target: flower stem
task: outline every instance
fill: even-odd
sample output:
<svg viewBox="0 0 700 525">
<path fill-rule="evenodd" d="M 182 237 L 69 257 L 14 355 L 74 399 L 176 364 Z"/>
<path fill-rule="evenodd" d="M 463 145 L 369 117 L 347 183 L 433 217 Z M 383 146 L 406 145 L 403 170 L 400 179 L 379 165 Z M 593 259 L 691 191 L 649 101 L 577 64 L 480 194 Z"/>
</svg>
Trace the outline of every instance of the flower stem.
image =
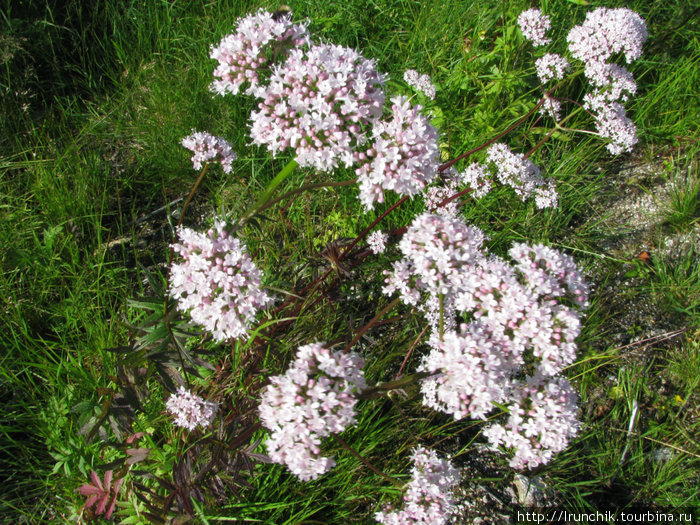
<svg viewBox="0 0 700 525">
<path fill-rule="evenodd" d="M 201 171 L 199 176 L 197 180 L 191 190 L 184 204 L 180 214 L 180 217 L 177 224 L 178 228 L 182 224 L 187 208 L 205 175 L 209 167 L 210 163 L 207 162 L 204 167 Z M 171 255 L 168 262 L 170 265 L 172 254 L 172 250 Z"/>
<path fill-rule="evenodd" d="M 403 488 L 403 484 L 397 480 L 389 476 L 377 468 L 373 465 L 356 451 L 341 438 L 337 435 L 333 433 L 333 437 L 340 443 L 340 445 L 344 448 L 357 458 L 366 466 L 375 473 L 388 481 L 399 488 Z"/>
<path fill-rule="evenodd" d="M 383 393 L 402 388 L 409 385 L 416 384 L 420 381 L 428 377 L 435 375 L 441 372 L 418 372 L 404 376 L 398 379 L 392 381 L 382 382 L 366 389 L 356 395 L 356 399 L 375 399 L 380 397 Z"/>
<path fill-rule="evenodd" d="M 366 332 L 370 328 L 380 320 L 382 316 L 392 308 L 399 302 L 400 298 L 396 298 L 387 305 L 371 320 L 365 325 L 359 329 L 357 333 L 350 342 L 346 346 L 342 352 L 348 352 Z"/>
<path fill-rule="evenodd" d="M 303 186 L 290 191 L 274 199 L 270 200 L 254 212 L 259 213 L 280 202 L 294 195 L 313 189 L 327 187 L 339 187 L 352 185 L 356 183 L 357 179 L 352 180 L 323 183 L 314 183 Z"/>
<path fill-rule="evenodd" d="M 298 162 L 296 160 L 292 159 L 276 176 L 268 185 L 262 195 L 250 209 L 246 212 L 244 214 L 239 221 L 240 224 L 251 217 L 267 204 L 276 188 L 290 176 L 298 166 Z"/>
</svg>

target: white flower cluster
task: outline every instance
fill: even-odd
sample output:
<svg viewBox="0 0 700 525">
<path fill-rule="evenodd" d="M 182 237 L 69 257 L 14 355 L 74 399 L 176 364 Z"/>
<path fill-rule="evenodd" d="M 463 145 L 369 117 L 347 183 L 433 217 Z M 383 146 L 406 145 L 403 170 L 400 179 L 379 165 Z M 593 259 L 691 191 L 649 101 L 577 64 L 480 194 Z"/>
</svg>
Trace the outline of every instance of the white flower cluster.
<svg viewBox="0 0 700 525">
<path fill-rule="evenodd" d="M 177 393 L 170 396 L 166 403 L 167 410 L 175 416 L 174 423 L 178 426 L 186 428 L 191 431 L 198 426 L 205 428 L 211 424 L 216 414 L 218 407 L 218 403 L 207 402 L 202 398 L 190 392 L 183 387 L 179 387 Z"/>
<path fill-rule="evenodd" d="M 609 60 L 615 53 L 623 53 L 627 62 L 631 63 L 639 58 L 642 52 L 642 47 L 648 36 L 644 21 L 637 13 L 625 8 L 612 9 L 604 8 L 599 8 L 587 13 L 584 23 L 573 28 L 568 34 L 567 39 L 572 55 L 587 64 L 603 63 Z"/>
<path fill-rule="evenodd" d="M 571 439 L 576 436 L 580 428 L 580 423 L 577 418 L 578 406 L 578 396 L 567 379 L 561 376 L 536 375 L 514 385 L 512 400 L 508 407 L 508 419 L 504 425 L 493 424 L 482 432 L 494 446 L 502 446 L 514 453 L 509 465 L 515 469 L 532 468 L 550 461 L 555 454 L 565 449 Z"/>
<path fill-rule="evenodd" d="M 394 264 L 392 272 L 385 272 L 388 276 L 383 292 L 389 296 L 398 290 L 404 303 L 417 306 L 421 298 L 421 292 L 436 297 L 444 296 L 445 301 L 451 301 L 460 289 L 463 272 L 467 266 L 475 263 L 481 255 L 481 246 L 484 240 L 484 234 L 480 229 L 466 225 L 459 219 L 428 213 L 422 213 L 411 224 L 398 245 L 404 257 Z"/>
<path fill-rule="evenodd" d="M 404 504 L 402 510 L 393 510 L 389 507 L 375 514 L 376 521 L 386 525 L 442 525 L 447 523 L 454 511 L 453 490 L 460 480 L 460 472 L 453 467 L 449 461 L 439 459 L 435 452 L 420 446 L 413 450 L 412 459 L 414 463 L 412 470 L 412 477 L 408 484 L 404 498 Z"/>
<path fill-rule="evenodd" d="M 536 47 L 549 44 L 551 40 L 545 37 L 546 33 L 551 27 L 551 20 L 538 9 L 532 8 L 521 13 L 518 18 L 518 23 L 522 32 L 524 37 L 532 43 Z"/>
<path fill-rule="evenodd" d="M 459 418 L 468 416 L 485 419 L 495 403 L 508 403 L 521 398 L 522 383 L 518 379 L 524 375 L 554 377 L 575 360 L 576 341 L 581 325 L 579 311 L 587 306 L 589 289 L 571 258 L 543 245 L 514 244 L 509 253 L 515 264 L 486 253 L 482 247 L 484 237 L 482 232 L 455 219 L 439 215 L 422 214 L 411 224 L 399 245 L 404 257 L 395 263 L 387 278 L 383 292 L 390 295 L 398 290 L 404 303 L 417 306 L 424 312 L 433 332 L 428 342 L 432 349 L 417 370 L 437 374 L 423 381 L 424 404 Z M 559 449 L 545 441 L 528 436 L 522 444 L 542 449 L 543 458 Z M 455 330 L 459 312 L 473 319 Z"/>
<path fill-rule="evenodd" d="M 506 400 L 506 381 L 513 372 L 514 367 L 509 363 L 508 354 L 502 349 L 505 345 L 497 343 L 486 327 L 478 322 L 474 322 L 469 327 L 462 325 L 462 334 L 452 330 L 446 332 L 441 340 L 437 337 L 432 338 L 431 345 L 434 349 L 422 362 L 419 371 L 443 371 L 439 377 L 426 379 L 421 384 L 421 390 L 424 396 L 423 404 L 436 410 L 451 414 L 456 420 L 469 416 L 476 418 L 486 419 L 486 414 L 492 410 L 494 402 L 502 402 Z"/>
<path fill-rule="evenodd" d="M 550 207 L 555 208 L 559 202 L 553 178 L 543 178 L 539 168 L 522 154 L 513 153 L 508 146 L 502 143 L 495 143 L 487 151 L 487 164 L 482 164 L 475 162 L 466 167 L 463 172 L 459 173 L 456 177 L 462 184 L 470 186 L 473 190 L 473 197 L 480 198 L 487 194 L 492 188 L 492 179 L 494 175 L 501 183 L 512 187 L 520 198 L 524 201 L 533 196 L 536 206 L 541 209 Z M 556 118 L 558 119 L 559 104 L 556 100 L 549 99 L 551 109 L 557 112 Z"/>
<path fill-rule="evenodd" d="M 361 127 L 380 118 L 385 97 L 383 88 L 384 78 L 377 70 L 374 61 L 368 60 L 352 49 L 334 45 L 315 45 L 306 50 L 293 49 L 284 64 L 274 69 L 267 85 L 259 86 L 254 93 L 260 99 L 259 110 L 251 113 L 251 136 L 255 144 L 265 145 L 273 155 L 292 147 L 300 166 L 311 166 L 323 171 L 335 169 L 340 161 L 348 168 L 355 160 L 355 150 L 367 140 Z"/>
<path fill-rule="evenodd" d="M 572 258 L 549 247 L 542 245 L 529 246 L 523 243 L 515 243 L 509 252 L 512 259 L 516 261 L 516 267 L 524 278 L 529 288 L 537 290 L 546 299 L 554 297 L 566 297 L 579 307 L 584 308 L 588 307 L 588 298 L 590 291 L 589 285 L 584 281 L 583 277 Z"/>
<path fill-rule="evenodd" d="M 214 340 L 218 341 L 245 336 L 259 309 L 266 306 L 274 300 L 261 288 L 261 273 L 247 253 L 245 245 L 235 238 L 228 235 L 223 222 L 217 222 L 214 229 L 210 229 L 206 235 L 184 227 L 177 229 L 180 243 L 172 245 L 173 250 L 183 258 L 182 262 L 172 264 L 170 274 L 170 295 L 177 299 L 178 309 L 183 312 L 189 312 L 192 320 L 211 332 Z"/>
<path fill-rule="evenodd" d="M 386 243 L 388 239 L 388 235 L 386 233 L 379 231 L 375 231 L 370 234 L 367 239 L 368 244 L 372 253 L 376 254 L 383 253 L 386 249 Z"/>
<path fill-rule="evenodd" d="M 553 119 L 557 121 L 561 120 L 561 108 L 562 106 L 560 101 L 545 95 L 545 99 L 543 104 L 540 108 L 539 113 L 545 116 L 551 117 Z"/>
<path fill-rule="evenodd" d="M 570 67 L 568 60 L 562 56 L 552 53 L 547 53 L 535 61 L 535 66 L 538 78 L 541 83 L 544 84 L 553 79 L 558 80 L 563 79 L 566 72 Z"/>
<path fill-rule="evenodd" d="M 417 91 L 422 93 L 427 97 L 432 100 L 435 98 L 436 92 L 436 88 L 432 83 L 429 75 L 425 74 L 421 75 L 416 71 L 412 69 L 407 69 L 404 74 L 404 81 L 411 87 Z"/>
<path fill-rule="evenodd" d="M 556 207 L 558 198 L 554 185 L 554 179 L 545 179 L 541 176 L 539 168 L 522 154 L 513 153 L 508 146 L 502 143 L 496 143 L 489 148 L 487 154 L 487 160 L 495 166 L 496 176 L 501 183 L 511 186 L 519 197 L 524 201 L 533 195 L 538 208 Z"/>
<path fill-rule="evenodd" d="M 490 178 L 490 174 L 487 173 L 487 167 L 476 163 L 472 163 L 462 172 L 459 175 L 461 182 L 469 186 L 473 189 L 473 194 L 475 198 L 480 198 L 486 195 L 492 189 L 492 182 Z"/>
<path fill-rule="evenodd" d="M 333 433 L 341 432 L 355 422 L 355 411 L 356 395 L 367 386 L 361 369 L 365 361 L 355 353 L 330 352 L 322 343 L 315 343 L 298 348 L 297 357 L 284 375 L 271 377 L 271 382 L 262 395 L 259 409 L 262 424 L 272 432 L 266 442 L 269 457 L 275 462 L 284 464 L 303 481 L 317 478 L 332 468 L 336 462 L 331 458 L 320 456 L 321 439 Z"/>
<path fill-rule="evenodd" d="M 299 165 L 329 171 L 341 165 L 356 167 L 360 184 L 360 198 L 366 209 L 372 209 L 375 202 L 383 202 L 383 191 L 389 189 L 411 197 L 422 190 L 435 176 L 439 161 L 437 132 L 420 113 L 422 106 L 412 107 L 404 97 L 394 98 L 390 120 L 380 120 L 385 102 L 385 75 L 379 73 L 373 60 L 366 59 L 353 49 L 329 44 L 315 44 L 309 40 L 305 25 L 293 25 L 290 18 L 277 18 L 263 11 L 239 21 L 235 33 L 224 38 L 212 52 L 212 58 L 219 61 L 212 90 L 219 94 L 238 93 L 246 85 L 245 93 L 259 99 L 257 109 L 251 112 L 251 138 L 255 144 L 265 146 L 274 155 L 291 149 Z M 423 89 L 427 96 L 435 96 L 428 77 L 416 75 L 416 88 Z M 412 73 L 408 73 L 407 82 L 414 78 Z"/>
<path fill-rule="evenodd" d="M 194 153 L 191 159 L 192 160 L 194 169 L 198 170 L 202 168 L 202 164 L 213 161 L 220 162 L 225 173 L 229 173 L 232 168 L 232 162 L 238 157 L 233 151 L 230 144 L 224 139 L 220 137 L 216 137 L 206 132 L 197 132 L 193 130 L 193 133 L 182 140 L 182 145 Z"/>
<path fill-rule="evenodd" d="M 261 10 L 256 14 L 240 19 L 236 28 L 236 32 L 223 38 L 217 47 L 212 46 L 210 57 L 220 62 L 214 71 L 215 80 L 210 87 L 215 94 L 223 95 L 227 93 L 238 94 L 243 85 L 248 84 L 245 93 L 251 95 L 260 82 L 259 73 L 272 57 L 267 55 L 288 51 L 292 47 L 308 43 L 308 33 L 304 24 L 293 24 L 290 16 L 275 18 L 271 13 Z"/>
<path fill-rule="evenodd" d="M 360 199 L 366 209 L 372 209 L 375 201 L 384 202 L 383 190 L 392 190 L 403 195 L 413 196 L 424 189 L 437 175 L 439 165 L 438 132 L 421 113 L 421 105 L 411 106 L 405 97 L 400 96 L 392 99 L 392 120 L 376 122 L 373 127 L 371 148 L 357 155 L 361 166 L 356 170 L 360 187 Z"/>
<path fill-rule="evenodd" d="M 635 124 L 627 117 L 622 103 L 636 93 L 636 85 L 632 74 L 622 66 L 607 61 L 616 54 L 623 53 L 628 64 L 641 57 L 643 44 L 648 36 L 644 21 L 637 13 L 625 8 L 613 9 L 599 8 L 587 14 L 584 23 L 571 29 L 567 37 L 570 53 L 576 58 L 584 62 L 585 68 L 584 73 L 595 89 L 585 97 L 584 108 L 592 112 L 595 118 L 598 133 L 611 141 L 606 148 L 614 155 L 631 151 L 637 141 Z"/>
<path fill-rule="evenodd" d="M 460 203 L 458 199 L 454 199 L 442 206 L 439 206 L 442 202 L 459 192 L 459 185 L 460 181 L 459 176 L 454 168 L 449 168 L 445 174 L 447 178 L 444 184 L 434 185 L 427 187 L 423 192 L 423 196 L 425 204 L 425 208 L 432 213 L 444 215 L 448 217 L 456 218 L 459 212 L 459 205 Z"/>
</svg>

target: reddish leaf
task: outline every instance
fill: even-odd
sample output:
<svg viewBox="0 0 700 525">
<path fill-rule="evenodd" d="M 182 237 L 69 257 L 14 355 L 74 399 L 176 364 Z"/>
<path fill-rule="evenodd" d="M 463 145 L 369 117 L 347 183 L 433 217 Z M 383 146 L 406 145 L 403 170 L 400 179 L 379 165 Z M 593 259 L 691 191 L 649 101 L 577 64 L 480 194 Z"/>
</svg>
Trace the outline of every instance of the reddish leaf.
<svg viewBox="0 0 700 525">
<path fill-rule="evenodd" d="M 105 492 L 104 496 L 99 499 L 95 512 L 98 515 L 103 513 L 109 500 L 109 494 Z"/>
<path fill-rule="evenodd" d="M 112 488 L 114 494 L 116 499 L 116 494 L 117 496 L 124 479 L 125 478 L 119 478 L 114 484 Z"/>
<path fill-rule="evenodd" d="M 104 490 L 99 477 L 97 473 L 93 470 L 90 475 L 94 486 L 98 487 L 102 490 Z"/>
<path fill-rule="evenodd" d="M 99 488 L 89 484 L 84 484 L 78 489 L 81 495 L 85 496 L 101 494 L 104 491 Z"/>
<path fill-rule="evenodd" d="M 126 439 L 126 443 L 131 445 L 134 441 L 139 439 L 145 435 L 143 432 L 138 432 L 138 433 L 131 435 Z"/>
<path fill-rule="evenodd" d="M 109 492 L 111 488 L 112 476 L 113 473 L 112 470 L 107 470 L 105 473 L 104 478 L 104 482 L 103 484 L 105 492 Z"/>
<path fill-rule="evenodd" d="M 126 464 L 129 465 L 142 461 L 147 457 L 150 452 L 150 449 L 144 448 L 131 448 L 126 450 L 126 454 L 129 456 L 126 460 Z"/>
<path fill-rule="evenodd" d="M 112 497 L 106 511 L 105 516 L 108 520 L 110 518 L 114 510 L 116 504 L 117 494 L 116 492 Z"/>
</svg>

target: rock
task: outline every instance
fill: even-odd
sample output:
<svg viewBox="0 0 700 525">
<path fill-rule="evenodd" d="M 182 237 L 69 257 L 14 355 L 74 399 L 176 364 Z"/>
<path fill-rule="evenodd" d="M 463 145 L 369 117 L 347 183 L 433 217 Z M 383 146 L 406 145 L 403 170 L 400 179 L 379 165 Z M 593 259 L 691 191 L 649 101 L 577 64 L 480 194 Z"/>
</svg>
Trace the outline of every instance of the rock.
<svg viewBox="0 0 700 525">
<path fill-rule="evenodd" d="M 669 461 L 673 457 L 674 453 L 672 449 L 668 447 L 664 447 L 662 448 L 656 449 L 650 452 L 648 456 L 652 461 L 661 463 Z"/>
<path fill-rule="evenodd" d="M 514 483 L 517 495 L 517 503 L 522 506 L 527 507 L 542 507 L 546 506 L 547 502 L 550 498 L 551 489 L 545 484 L 539 476 L 529 478 L 520 474 L 515 474 Z"/>
</svg>

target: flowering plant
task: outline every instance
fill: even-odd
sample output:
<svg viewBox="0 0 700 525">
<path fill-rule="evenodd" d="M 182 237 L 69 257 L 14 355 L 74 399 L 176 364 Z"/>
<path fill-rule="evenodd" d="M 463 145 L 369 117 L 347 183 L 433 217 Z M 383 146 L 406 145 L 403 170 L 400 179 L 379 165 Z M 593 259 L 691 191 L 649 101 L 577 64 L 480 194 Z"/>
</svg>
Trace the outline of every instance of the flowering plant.
<svg viewBox="0 0 700 525">
<path fill-rule="evenodd" d="M 533 61 L 542 94 L 512 126 L 477 147 L 441 164 L 441 131 L 432 117 L 437 91 L 430 78 L 409 69 L 403 78 L 427 107 L 402 94 L 392 96 L 388 76 L 357 50 L 312 40 L 305 23 L 293 23 L 290 15 L 261 12 L 239 19 L 234 32 L 212 47 L 211 58 L 217 61 L 211 90 L 218 96 L 248 96 L 256 102 L 248 118 L 251 143 L 274 157 L 287 157 L 287 163 L 251 203 L 202 233 L 182 225 L 185 210 L 210 166 L 220 164 L 224 173 L 237 172 L 237 156 L 225 139 L 197 131 L 182 141 L 200 175 L 183 207 L 167 266 L 167 287 L 156 301 L 141 303 L 157 312 L 142 323 L 138 365 L 155 366 L 169 395 L 165 407 L 175 426 L 211 432 L 176 433 L 186 445 L 175 464 L 174 483 L 162 482 L 169 495 L 151 493 L 163 517 L 175 506 L 189 513 L 192 498 L 204 502 L 203 485 L 220 495 L 224 480 L 235 477 L 235 488 L 246 484 L 239 472 L 257 462 L 282 463 L 303 482 L 328 474 L 337 461 L 321 450 L 330 435 L 374 472 L 388 478 L 338 436 L 358 422 L 357 406 L 388 393 L 413 386 L 422 393 L 424 406 L 456 418 L 488 421 L 482 433 L 493 449 L 508 455 L 513 469 L 533 468 L 552 460 L 579 432 L 576 391 L 562 373 L 576 360 L 576 342 L 591 292 L 573 257 L 543 244 L 516 243 L 500 256 L 483 229 L 465 221 L 463 198 L 478 199 L 505 185 L 525 203 L 533 200 L 536 209 L 554 213 L 560 201 L 554 178 L 544 176 L 532 158 L 555 131 L 578 132 L 563 126 L 576 112 L 588 111 L 611 153 L 629 151 L 637 139 L 621 104 L 636 91 L 631 73 L 608 60 L 622 52 L 629 61 L 638 58 L 646 34 L 642 18 L 628 10 L 596 10 L 568 34 L 571 60 L 549 51 Z M 275 287 L 276 271 L 264 276 L 258 261 L 273 242 L 251 238 L 250 231 L 271 207 L 316 189 L 355 185 L 362 209 L 379 216 L 354 239 L 329 245 L 322 255 L 332 266 L 299 286 Z M 294 331 L 296 322 L 319 304 L 334 304 L 340 283 L 367 260 L 384 264 L 383 296 L 398 295 L 367 323 L 355 326 L 331 343 L 310 343 Z M 451 491 L 460 479 L 457 469 L 420 445 L 413 451 L 413 480 L 408 483 L 403 511 L 380 510 L 375 518 L 382 523 L 443 523 L 450 517 Z M 367 332 L 398 304 L 423 328 L 393 380 L 368 383 L 365 373 Z M 505 137 L 520 124 L 549 117 L 555 122 L 542 140 L 526 153 L 516 153 Z M 553 44 L 546 35 L 552 24 L 539 10 L 530 9 L 517 18 L 523 34 L 537 48 Z M 582 72 L 594 88 L 568 116 L 564 112 L 569 101 L 556 95 L 563 82 Z M 278 190 L 299 168 L 306 176 L 325 177 L 342 167 L 356 179 L 312 182 L 277 195 Z M 404 205 L 403 226 L 377 225 L 411 199 L 417 204 L 413 211 Z M 401 375 L 416 346 L 423 355 L 413 373 Z M 138 400 L 138 376 L 123 374 L 126 387 Z M 177 317 L 178 311 L 206 331 L 204 337 L 188 332 L 190 325 Z M 220 353 L 215 367 L 201 357 L 207 350 Z M 203 468 L 196 462 L 205 446 L 212 449 Z M 483 150 L 482 161 L 460 164 Z M 208 400 L 191 393 L 193 381 Z M 269 290 L 279 291 L 285 297 L 276 303 Z M 247 251 L 251 240 L 265 247 Z M 255 452 L 263 440 L 267 454 Z M 241 399 L 228 399 L 238 387 Z M 343 350 L 330 350 L 344 340 Z"/>
</svg>

